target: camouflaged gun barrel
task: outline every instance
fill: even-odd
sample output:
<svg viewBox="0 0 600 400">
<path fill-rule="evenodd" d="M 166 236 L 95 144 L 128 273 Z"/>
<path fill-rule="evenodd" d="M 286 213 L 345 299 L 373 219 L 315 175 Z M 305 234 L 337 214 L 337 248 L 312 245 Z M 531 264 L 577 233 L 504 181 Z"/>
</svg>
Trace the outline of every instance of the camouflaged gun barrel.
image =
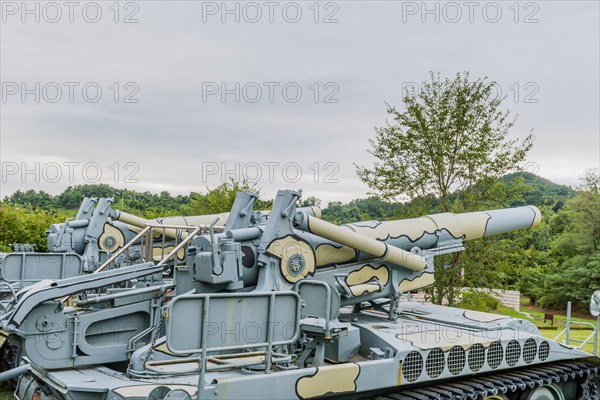
<svg viewBox="0 0 600 400">
<path fill-rule="evenodd" d="M 216 214 L 196 216 L 179 216 L 165 217 L 152 220 L 148 220 L 122 211 L 115 210 L 114 215 L 115 219 L 136 228 L 143 229 L 148 224 L 187 226 L 191 226 L 210 225 L 217 217 L 218 219 L 216 225 L 220 226 L 225 225 L 229 217 L 229 213 Z M 177 237 L 177 229 L 164 229 L 164 236 L 171 239 L 184 239 L 187 235 L 184 231 L 181 235 L 181 237 Z"/>
<path fill-rule="evenodd" d="M 421 256 L 409 251 L 415 247 L 425 250 L 435 248 L 461 240 L 470 240 L 507 232 L 538 226 L 541 220 L 541 212 L 534 205 L 514 208 L 464 213 L 460 214 L 446 213 L 429 215 L 418 218 L 380 222 L 376 221 L 357 222 L 339 226 L 331 224 L 309 215 L 298 219 L 300 229 L 304 230 L 327 240 L 343 245 L 342 247 L 316 243 L 318 265 L 338 264 L 358 259 L 367 259 L 369 254 L 414 271 L 420 271 L 425 268 L 426 260 Z M 362 253 L 354 253 L 352 249 Z"/>
<path fill-rule="evenodd" d="M 381 222 L 375 221 L 352 223 L 344 226 L 357 233 L 382 241 L 391 242 L 394 246 L 397 240 L 404 239 L 411 243 L 418 243 L 422 249 L 436 247 L 440 239 L 444 237 L 444 232 L 454 239 L 471 240 L 489 236 L 538 226 L 542 218 L 541 213 L 536 206 L 523 206 L 514 208 L 500 209 L 456 214 L 452 213 L 433 214 L 418 218 Z"/>
<path fill-rule="evenodd" d="M 306 230 L 311 233 L 326 239 L 334 241 L 338 243 L 404 267 L 414 271 L 422 271 L 426 266 L 426 260 L 421 256 L 396 247 L 390 246 L 386 243 L 355 232 L 349 229 L 335 225 L 310 215 L 306 215 Z"/>
<path fill-rule="evenodd" d="M 172 225 L 185 226 L 190 226 L 209 225 L 217 218 L 216 226 L 226 226 L 230 213 L 225 213 L 195 216 L 175 216 L 159 218 L 152 220 L 148 220 L 126 212 L 118 210 L 114 210 L 113 215 L 115 220 L 128 224 L 136 230 L 141 230 L 148 224 Z M 315 205 L 310 207 L 304 207 L 297 209 L 312 216 L 321 217 L 321 209 Z M 177 234 L 176 229 L 164 229 L 164 236 L 171 239 L 175 239 Z M 178 239 L 184 239 L 188 234 L 183 231 Z M 262 214 L 268 214 L 270 211 L 261 211 Z"/>
</svg>

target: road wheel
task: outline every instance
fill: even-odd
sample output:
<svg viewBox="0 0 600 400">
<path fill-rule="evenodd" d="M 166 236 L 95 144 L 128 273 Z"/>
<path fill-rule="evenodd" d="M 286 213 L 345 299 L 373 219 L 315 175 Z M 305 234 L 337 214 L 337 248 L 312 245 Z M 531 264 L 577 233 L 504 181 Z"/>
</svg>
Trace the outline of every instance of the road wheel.
<svg viewBox="0 0 600 400">
<path fill-rule="evenodd" d="M 552 385 L 545 385 L 532 389 L 526 391 L 521 395 L 520 400 L 565 400 L 565 396 L 562 390 L 559 386 L 551 384 Z"/>
</svg>

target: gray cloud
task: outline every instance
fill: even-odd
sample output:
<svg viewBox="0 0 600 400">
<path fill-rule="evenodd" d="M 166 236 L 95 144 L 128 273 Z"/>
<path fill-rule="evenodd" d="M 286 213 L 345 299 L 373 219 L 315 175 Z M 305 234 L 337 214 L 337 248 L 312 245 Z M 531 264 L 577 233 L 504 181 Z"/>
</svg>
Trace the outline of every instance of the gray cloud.
<svg viewBox="0 0 600 400">
<path fill-rule="evenodd" d="M 75 16 L 75 23 L 39 21 L 20 22 L 20 15 L 7 15 L 3 1 L 0 62 L 2 87 L 11 82 L 43 85 L 49 82 L 79 82 L 73 103 L 66 94 L 55 104 L 43 97 L 38 105 L 29 94 L 23 104 L 17 94 L 0 103 L 1 162 L 29 166 L 34 163 L 95 162 L 101 166 L 105 182 L 140 190 L 187 192 L 219 184 L 224 174 L 201 175 L 210 163 L 250 172 L 254 162 L 261 165 L 263 177 L 258 184 L 271 197 L 279 187 L 303 188 L 306 195 L 314 195 L 328 201 L 363 197 L 369 189 L 357 180 L 353 163 L 366 164 L 373 162 L 366 150 L 374 127 L 385 122 L 385 101 L 400 106 L 404 84 L 426 80 L 430 69 L 449 76 L 468 69 L 473 77 L 486 76 L 497 81 L 506 100 L 505 106 L 521 116 L 512 136 L 522 138 L 534 127 L 537 142 L 530 156 L 539 174 L 564 184 L 575 184 L 583 170 L 599 164 L 599 9 L 597 2 L 538 2 L 520 3 L 518 16 L 512 2 L 480 2 L 469 23 L 468 9 L 460 2 L 455 3 L 463 14 L 458 21 L 446 3 L 427 2 L 430 11 L 438 7 L 439 13 L 422 14 L 421 2 L 377 2 L 351 1 L 320 3 L 319 23 L 314 22 L 313 2 L 297 2 L 303 13 L 299 23 L 289 23 L 276 11 L 273 22 L 233 22 L 231 14 L 223 24 L 220 15 L 203 15 L 203 8 L 218 3 L 137 1 L 136 24 L 114 23 L 110 3 L 99 2 L 104 14 L 95 25 Z M 0 191 L 2 197 L 18 189 L 32 188 L 57 193 L 72 182 L 35 182 L 31 173 L 24 180 L 18 175 L 3 176 Z M 252 84 L 238 104 L 230 93 L 222 104 L 219 93 L 207 96 L 206 87 L 212 83 L 234 88 L 237 81 L 241 87 L 253 82 L 263 89 L 259 102 L 250 103 Z M 96 103 L 87 102 L 77 90 L 92 81 L 102 89 L 102 98 Z M 139 183 L 123 182 L 123 164 L 135 161 Z M 297 163 L 303 174 L 297 181 L 282 176 L 285 163 Z M 302 88 L 302 97 L 294 103 L 279 90 L 286 84 Z M 268 98 L 267 82 L 277 82 L 272 103 Z M 503 12 L 497 23 L 488 22 L 497 6 Z M 265 162 L 278 163 L 271 182 Z M 339 23 L 322 23 L 325 16 L 334 11 Z M 116 180 L 110 168 L 117 161 L 121 172 Z M 121 9 L 119 22 L 133 9 Z M 122 103 L 128 94 L 139 103 Z M 114 103 L 116 81 L 119 87 L 118 102 Z M 84 183 L 85 179 L 76 174 L 74 183 Z M 328 173 L 334 182 L 322 182 Z M 125 84 L 134 82 L 137 93 Z"/>
</svg>

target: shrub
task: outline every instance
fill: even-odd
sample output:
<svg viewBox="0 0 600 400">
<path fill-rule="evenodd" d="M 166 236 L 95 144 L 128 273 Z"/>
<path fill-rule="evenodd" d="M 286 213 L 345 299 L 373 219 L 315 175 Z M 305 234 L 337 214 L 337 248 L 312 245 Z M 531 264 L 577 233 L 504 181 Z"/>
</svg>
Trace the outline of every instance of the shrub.
<svg viewBox="0 0 600 400">
<path fill-rule="evenodd" d="M 462 299 L 456 306 L 460 308 L 477 311 L 488 312 L 496 311 L 500 303 L 495 297 L 488 293 L 479 291 L 475 291 L 471 292 L 462 292 Z"/>
</svg>

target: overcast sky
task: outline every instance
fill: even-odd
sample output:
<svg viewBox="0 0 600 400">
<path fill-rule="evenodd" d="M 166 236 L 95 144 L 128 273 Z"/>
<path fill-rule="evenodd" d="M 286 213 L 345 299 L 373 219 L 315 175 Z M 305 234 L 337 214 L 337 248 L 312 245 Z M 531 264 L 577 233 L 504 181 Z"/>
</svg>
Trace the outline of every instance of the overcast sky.
<svg viewBox="0 0 600 400">
<path fill-rule="evenodd" d="M 305 195 L 323 199 L 324 203 L 364 197 L 369 189 L 357 179 L 354 164 L 372 165 L 368 140 L 374 136 L 374 127 L 385 124 L 385 102 L 401 106 L 402 93 L 427 79 L 430 70 L 452 77 L 458 71 L 469 71 L 473 77 L 487 76 L 498 82 L 499 93 L 507 96 L 504 106 L 520 116 L 511 136 L 522 139 L 533 128 L 536 140 L 526 169 L 562 184 L 575 185 L 585 169 L 598 167 L 600 150 L 599 101 L 599 1 L 469 2 L 338 1 L 330 2 L 229 2 L 173 1 L 23 2 L 1 1 L 0 60 L 2 91 L 0 118 L 1 196 L 29 188 L 57 194 L 70 184 L 102 182 L 134 190 L 185 194 L 217 185 L 229 177 L 255 180 L 267 198 L 281 188 L 303 189 Z"/>
</svg>

